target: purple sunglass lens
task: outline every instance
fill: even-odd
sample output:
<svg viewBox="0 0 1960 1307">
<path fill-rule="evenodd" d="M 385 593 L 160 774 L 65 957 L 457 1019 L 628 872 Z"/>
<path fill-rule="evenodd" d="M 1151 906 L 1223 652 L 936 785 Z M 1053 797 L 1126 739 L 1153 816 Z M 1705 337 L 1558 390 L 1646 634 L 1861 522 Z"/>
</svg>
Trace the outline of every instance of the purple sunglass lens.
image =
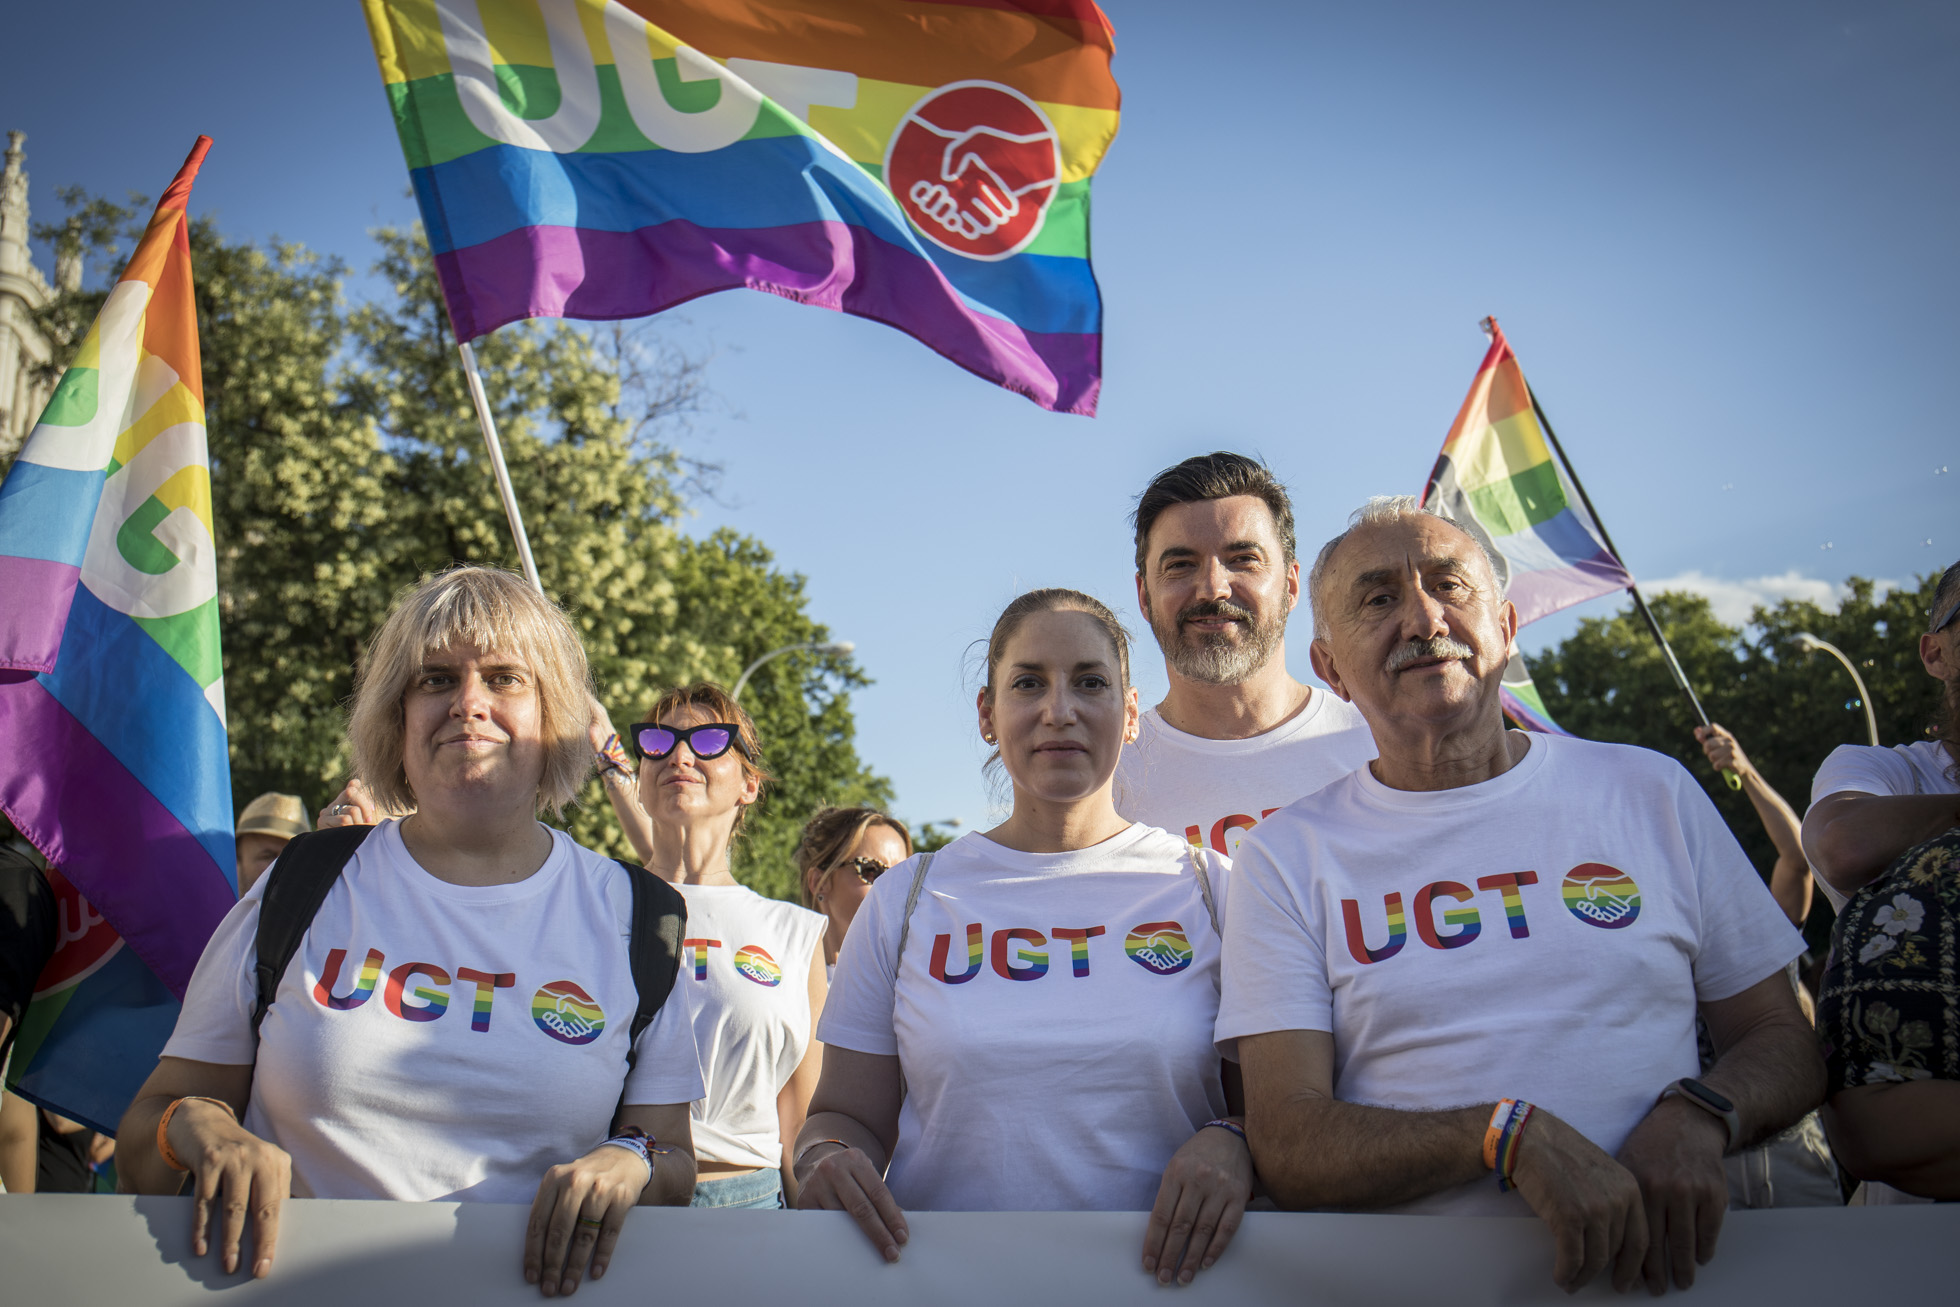
<svg viewBox="0 0 1960 1307">
<path fill-rule="evenodd" d="M 724 728 L 696 730 L 690 741 L 690 746 L 697 755 L 703 757 L 713 757 L 726 751 L 730 743 L 730 732 Z"/>
<path fill-rule="evenodd" d="M 652 758 L 663 757 L 674 749 L 677 741 L 675 733 L 665 728 L 650 727 L 641 729 L 638 735 L 638 745 L 643 754 Z"/>
</svg>

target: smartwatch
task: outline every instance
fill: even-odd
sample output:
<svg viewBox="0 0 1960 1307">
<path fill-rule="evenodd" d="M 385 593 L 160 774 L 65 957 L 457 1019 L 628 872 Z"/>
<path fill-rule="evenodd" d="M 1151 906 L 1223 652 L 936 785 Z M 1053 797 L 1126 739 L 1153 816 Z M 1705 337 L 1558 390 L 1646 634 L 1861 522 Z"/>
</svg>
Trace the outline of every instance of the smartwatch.
<svg viewBox="0 0 1960 1307">
<path fill-rule="evenodd" d="M 1726 1152 L 1734 1152 L 1739 1146 L 1742 1134 L 1742 1124 L 1739 1114 L 1731 1100 L 1699 1081 L 1691 1078 L 1681 1078 L 1664 1089 L 1658 1101 L 1677 1095 L 1723 1121 L 1727 1132 Z"/>
</svg>

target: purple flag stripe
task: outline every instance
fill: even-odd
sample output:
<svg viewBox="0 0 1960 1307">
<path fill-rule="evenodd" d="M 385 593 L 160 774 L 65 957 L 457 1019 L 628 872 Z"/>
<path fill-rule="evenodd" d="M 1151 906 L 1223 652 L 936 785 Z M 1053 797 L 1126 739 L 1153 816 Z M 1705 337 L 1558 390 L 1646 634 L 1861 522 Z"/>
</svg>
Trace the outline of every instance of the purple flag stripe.
<svg viewBox="0 0 1960 1307">
<path fill-rule="evenodd" d="M 958 365 L 1052 410 L 1093 416 L 1099 388 L 1101 337 L 1090 333 L 1027 333 L 1013 323 L 969 310 L 936 265 L 848 223 L 823 221 L 761 229 L 710 229 L 677 219 L 629 233 L 546 226 L 524 228 L 478 245 L 436 256 L 436 263 L 459 337 L 468 340 L 525 317 L 554 317 L 605 320 L 649 316 L 709 293 L 744 287 L 886 323 L 918 338 Z"/>
<path fill-rule="evenodd" d="M 227 878 L 198 840 L 92 735 L 36 681 L 11 672 L 0 684 L 0 738 L 8 741 L 8 765 L 0 766 L 0 810 L 96 907 L 175 996 L 181 998 L 204 944 L 204 937 L 187 938 L 182 922 L 221 920 L 236 897 Z M 61 759 L 61 767 L 36 765 L 50 759 Z"/>
<path fill-rule="evenodd" d="M 0 623 L 0 669 L 41 673 L 53 670 L 80 573 L 77 566 L 37 559 L 0 555 L 0 595 L 8 595 L 10 611 Z"/>
<path fill-rule="evenodd" d="M 1564 568 L 1524 572 L 1512 575 L 1506 597 L 1516 606 L 1520 626 L 1580 602 L 1627 588 L 1630 578 L 1612 555 L 1603 551 L 1593 558 Z"/>
</svg>

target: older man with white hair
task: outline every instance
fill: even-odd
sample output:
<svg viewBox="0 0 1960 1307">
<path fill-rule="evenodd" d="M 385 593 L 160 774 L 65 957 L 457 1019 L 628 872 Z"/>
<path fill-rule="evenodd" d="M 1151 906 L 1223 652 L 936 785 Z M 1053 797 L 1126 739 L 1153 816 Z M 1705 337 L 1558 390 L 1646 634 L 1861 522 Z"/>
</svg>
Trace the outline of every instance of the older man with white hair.
<svg viewBox="0 0 1960 1307">
<path fill-rule="evenodd" d="M 1673 760 L 1642 749 L 1505 730 L 1498 693 L 1517 625 L 1482 546 L 1457 526 L 1406 498 L 1371 500 L 1321 552 L 1311 572 L 1315 672 L 1367 719 L 1380 753 L 1375 761 L 1266 819 L 1240 845 L 1228 907 L 1219 1042 L 1237 1047 L 1247 1091 L 1246 1127 L 1259 1173 L 1283 1207 L 1541 1216 L 1556 1235 L 1555 1280 L 1573 1290 L 1611 1266 L 1615 1288 L 1685 1286 L 1713 1253 L 1728 1195 L 1721 1158 L 1796 1121 L 1823 1096 L 1821 1059 L 1782 969 L 1804 947 L 1693 778 Z M 1720 1056 L 1699 1073 L 1696 1011 L 1705 1017 Z"/>
</svg>

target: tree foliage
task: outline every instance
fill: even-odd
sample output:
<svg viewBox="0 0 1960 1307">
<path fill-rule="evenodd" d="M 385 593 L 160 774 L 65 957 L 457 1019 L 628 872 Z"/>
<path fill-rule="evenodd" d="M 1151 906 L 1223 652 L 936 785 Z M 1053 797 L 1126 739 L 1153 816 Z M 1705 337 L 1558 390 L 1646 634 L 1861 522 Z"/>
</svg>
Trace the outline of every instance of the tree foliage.
<svg viewBox="0 0 1960 1307">
<path fill-rule="evenodd" d="M 347 774 L 342 729 L 356 662 L 399 591 L 457 561 L 519 566 L 430 262 L 419 231 L 378 231 L 381 296 L 357 307 L 343 301 L 344 267 L 291 245 L 232 242 L 204 219 L 191 227 L 214 499 L 234 797 L 239 806 L 266 789 L 297 793 L 315 807 L 338 789 Z M 711 482 L 713 468 L 680 456 L 663 438 L 704 400 L 700 365 L 642 330 L 531 323 L 507 327 L 477 345 L 477 356 L 543 583 L 581 629 L 601 698 L 621 725 L 637 719 L 666 685 L 702 678 L 731 683 L 752 658 L 785 644 L 828 641 L 828 632 L 808 616 L 803 577 L 782 572 L 762 543 L 726 530 L 695 540 L 676 529 L 688 494 Z M 891 788 L 856 757 L 848 690 L 867 682 L 847 657 L 794 655 L 771 661 L 744 692 L 777 779 L 736 852 L 736 874 L 764 893 L 795 897 L 792 851 L 804 817 L 822 802 L 889 804 Z M 45 233 L 117 269 L 134 212 L 71 195 L 78 219 Z M 586 845 L 625 855 L 626 845 L 596 780 L 564 823 Z M 107 286 L 57 297 L 42 313 L 56 340 L 74 342 L 99 308 Z"/>
<path fill-rule="evenodd" d="M 1721 623 L 1703 596 L 1669 592 L 1650 597 L 1650 605 L 1710 718 L 1731 730 L 1763 775 L 1801 813 L 1808 804 L 1811 780 L 1824 758 L 1839 744 L 1867 742 L 1862 703 L 1845 669 L 1826 653 L 1806 651 L 1796 638 L 1803 631 L 1835 645 L 1857 666 L 1871 695 L 1881 741 L 1888 745 L 1928 738 L 1934 730 L 1941 685 L 1926 674 L 1916 654 L 1938 576 L 1932 573 L 1913 586 L 1878 593 L 1872 582 L 1855 576 L 1846 583 L 1847 596 L 1834 612 L 1809 601 L 1787 600 L 1755 609 L 1745 630 Z M 1752 808 L 1709 767 L 1691 732 L 1697 721 L 1645 624 L 1630 606 L 1608 617 L 1583 619 L 1573 637 L 1526 660 L 1550 712 L 1562 726 L 1583 737 L 1639 745 L 1677 757 L 1695 773 L 1755 864 L 1766 872 L 1776 856 Z M 1828 930 L 1828 911 L 1813 913 L 1811 930 Z"/>
</svg>

